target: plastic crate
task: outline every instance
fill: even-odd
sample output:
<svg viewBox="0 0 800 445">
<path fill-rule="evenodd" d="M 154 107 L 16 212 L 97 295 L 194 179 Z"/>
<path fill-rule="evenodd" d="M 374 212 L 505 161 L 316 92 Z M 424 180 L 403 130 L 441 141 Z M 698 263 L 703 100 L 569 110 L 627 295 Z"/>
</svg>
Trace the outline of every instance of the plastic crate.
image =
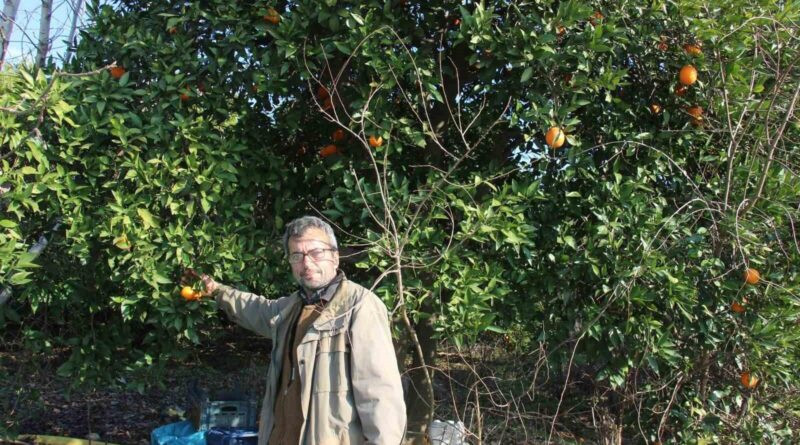
<svg viewBox="0 0 800 445">
<path fill-rule="evenodd" d="M 250 400 L 206 400 L 201 403 L 200 407 L 198 427 L 198 431 L 206 431 L 212 428 L 219 427 L 228 427 L 242 429 L 256 429 L 257 405 L 256 401 Z"/>
<path fill-rule="evenodd" d="M 254 429 L 227 428 L 225 427 L 214 427 L 205 432 L 206 445 L 257 445 L 258 441 L 258 432 Z"/>
</svg>

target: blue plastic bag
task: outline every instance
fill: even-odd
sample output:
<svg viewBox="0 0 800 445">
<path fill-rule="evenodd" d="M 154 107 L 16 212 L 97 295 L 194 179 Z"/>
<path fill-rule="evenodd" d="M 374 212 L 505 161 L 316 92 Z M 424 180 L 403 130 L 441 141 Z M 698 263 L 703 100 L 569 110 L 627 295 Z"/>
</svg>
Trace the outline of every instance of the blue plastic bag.
<svg viewBox="0 0 800 445">
<path fill-rule="evenodd" d="M 190 421 L 182 421 L 161 426 L 152 431 L 151 436 L 151 445 L 206 445 L 205 436 L 204 432 L 196 430 Z"/>
</svg>

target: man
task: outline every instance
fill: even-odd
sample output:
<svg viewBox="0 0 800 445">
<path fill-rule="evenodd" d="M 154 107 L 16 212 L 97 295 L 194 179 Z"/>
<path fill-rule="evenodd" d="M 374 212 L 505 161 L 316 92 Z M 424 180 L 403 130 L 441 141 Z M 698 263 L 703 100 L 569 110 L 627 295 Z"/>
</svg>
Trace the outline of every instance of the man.
<svg viewBox="0 0 800 445">
<path fill-rule="evenodd" d="M 337 243 L 332 228 L 319 218 L 307 216 L 288 223 L 283 239 L 284 250 L 299 288 L 289 296 L 272 300 L 218 283 L 206 274 L 202 276 L 206 294 L 213 295 L 221 308 L 238 324 L 274 340 L 259 425 L 259 445 L 400 444 L 405 432 L 406 416 L 402 387 L 391 338 L 386 307 L 372 292 L 349 280 L 338 270 L 339 260 Z"/>
</svg>

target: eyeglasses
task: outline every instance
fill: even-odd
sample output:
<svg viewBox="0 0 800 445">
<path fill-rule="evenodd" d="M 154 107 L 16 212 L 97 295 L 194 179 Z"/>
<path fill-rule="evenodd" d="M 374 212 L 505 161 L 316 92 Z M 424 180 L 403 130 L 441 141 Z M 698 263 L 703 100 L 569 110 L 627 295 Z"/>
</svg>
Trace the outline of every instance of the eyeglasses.
<svg viewBox="0 0 800 445">
<path fill-rule="evenodd" d="M 289 263 L 293 264 L 297 264 L 303 262 L 305 256 L 309 256 L 312 261 L 316 262 L 328 259 L 329 255 L 328 252 L 338 250 L 331 248 L 317 248 L 304 253 L 302 252 L 295 252 L 288 255 L 288 259 Z"/>
</svg>

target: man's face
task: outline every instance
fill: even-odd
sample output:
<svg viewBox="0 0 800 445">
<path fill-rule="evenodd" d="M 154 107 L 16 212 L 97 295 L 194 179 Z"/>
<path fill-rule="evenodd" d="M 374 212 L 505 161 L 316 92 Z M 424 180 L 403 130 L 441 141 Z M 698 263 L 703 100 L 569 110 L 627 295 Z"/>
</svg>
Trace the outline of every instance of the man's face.
<svg viewBox="0 0 800 445">
<path fill-rule="evenodd" d="M 299 284 L 307 290 L 313 290 L 318 289 L 326 285 L 335 277 L 339 262 L 338 251 L 324 251 L 321 258 L 315 261 L 310 255 L 305 255 L 301 261 L 296 263 L 291 263 L 293 275 Z M 299 236 L 288 238 L 288 255 L 295 253 L 308 253 L 317 249 L 328 249 L 332 248 L 329 238 L 322 229 L 312 227 L 307 229 Z"/>
</svg>

